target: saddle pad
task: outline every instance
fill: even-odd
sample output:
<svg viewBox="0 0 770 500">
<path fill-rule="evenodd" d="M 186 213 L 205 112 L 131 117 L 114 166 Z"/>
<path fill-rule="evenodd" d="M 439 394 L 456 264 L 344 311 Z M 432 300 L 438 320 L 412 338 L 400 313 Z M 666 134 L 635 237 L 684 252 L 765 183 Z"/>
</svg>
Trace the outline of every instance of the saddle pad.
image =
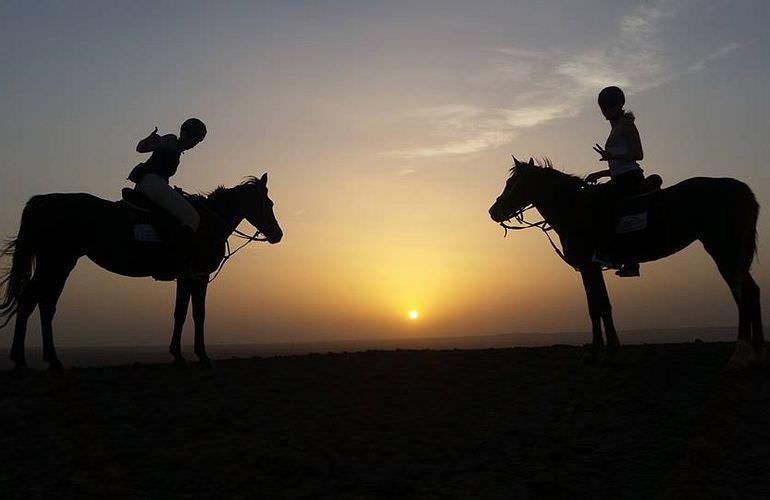
<svg viewBox="0 0 770 500">
<path fill-rule="evenodd" d="M 623 216 L 619 219 L 615 229 L 616 234 L 624 234 L 642 230 L 648 228 L 647 213 L 646 211 L 644 212 Z"/>
<path fill-rule="evenodd" d="M 156 230 L 152 225 L 148 224 L 136 224 L 133 226 L 134 240 L 138 241 L 149 242 L 159 242 L 161 241 L 158 234 Z"/>
</svg>

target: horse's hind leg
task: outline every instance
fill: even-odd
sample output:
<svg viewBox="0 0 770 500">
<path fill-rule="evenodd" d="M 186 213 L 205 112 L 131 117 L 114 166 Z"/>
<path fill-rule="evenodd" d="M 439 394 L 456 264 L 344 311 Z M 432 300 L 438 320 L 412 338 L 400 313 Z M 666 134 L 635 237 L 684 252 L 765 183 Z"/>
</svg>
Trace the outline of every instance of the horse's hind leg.
<svg viewBox="0 0 770 500">
<path fill-rule="evenodd" d="M 751 342 L 752 316 L 752 309 L 751 305 L 754 301 L 753 296 L 759 297 L 759 291 L 749 273 L 748 268 L 750 262 L 742 262 L 741 256 L 741 247 L 725 247 L 726 243 L 723 242 L 719 244 L 711 241 L 704 241 L 704 247 L 714 260 L 721 275 L 728 285 L 738 308 L 738 338 L 736 344 L 736 349 L 725 367 L 726 371 L 739 370 L 749 367 L 755 360 Z M 725 241 L 735 241 L 726 238 Z"/>
<path fill-rule="evenodd" d="M 47 261 L 41 257 L 36 274 L 39 278 L 38 285 L 39 307 L 43 348 L 43 360 L 49 363 L 49 370 L 56 371 L 62 370 L 62 365 L 57 356 L 54 345 L 53 336 L 53 319 L 56 311 L 56 307 L 66 281 L 76 262 L 75 258 L 70 260 Z"/>
<path fill-rule="evenodd" d="M 25 356 L 25 339 L 28 320 L 37 305 L 36 279 L 33 277 L 21 293 L 18 300 L 14 333 L 10 357 L 14 364 L 14 371 L 24 370 L 27 366 Z"/>
<path fill-rule="evenodd" d="M 749 310 L 749 318 L 751 330 L 751 343 L 759 362 L 764 361 L 765 351 L 765 341 L 763 331 L 760 296 L 760 290 L 750 273 L 743 285 L 744 289 L 743 293 Z"/>
</svg>

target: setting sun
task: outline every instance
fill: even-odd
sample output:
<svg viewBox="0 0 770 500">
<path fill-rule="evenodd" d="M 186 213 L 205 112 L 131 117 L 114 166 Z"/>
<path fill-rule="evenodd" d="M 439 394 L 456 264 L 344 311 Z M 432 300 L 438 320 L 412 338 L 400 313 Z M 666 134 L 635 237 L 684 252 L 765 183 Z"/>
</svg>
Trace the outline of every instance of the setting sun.
<svg viewBox="0 0 770 500">
<path fill-rule="evenodd" d="M 408 316 L 410 320 L 414 320 L 418 319 L 419 315 L 418 311 L 416 310 L 410 310 L 408 314 Z"/>
</svg>

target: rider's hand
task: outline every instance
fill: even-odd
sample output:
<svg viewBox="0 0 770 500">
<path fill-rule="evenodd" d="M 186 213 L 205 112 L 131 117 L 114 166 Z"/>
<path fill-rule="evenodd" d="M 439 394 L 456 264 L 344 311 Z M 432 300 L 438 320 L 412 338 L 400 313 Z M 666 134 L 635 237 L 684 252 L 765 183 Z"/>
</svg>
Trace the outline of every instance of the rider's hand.
<svg viewBox="0 0 770 500">
<path fill-rule="evenodd" d="M 158 144 L 157 144 L 160 137 L 157 133 L 157 126 L 147 137 L 143 139 L 137 144 L 136 151 L 140 153 L 146 153 L 151 152 L 155 150 Z"/>
<path fill-rule="evenodd" d="M 601 157 L 599 161 L 609 161 L 609 160 L 614 158 L 613 155 L 604 149 L 598 144 L 594 144 L 593 150 L 601 155 Z"/>
<path fill-rule="evenodd" d="M 159 137 L 157 133 L 158 129 L 156 126 L 154 129 L 144 140 L 151 140 L 155 139 Z"/>
<path fill-rule="evenodd" d="M 590 174 L 585 178 L 585 182 L 591 184 L 595 183 L 602 177 L 604 176 L 599 172 L 595 172 Z"/>
</svg>

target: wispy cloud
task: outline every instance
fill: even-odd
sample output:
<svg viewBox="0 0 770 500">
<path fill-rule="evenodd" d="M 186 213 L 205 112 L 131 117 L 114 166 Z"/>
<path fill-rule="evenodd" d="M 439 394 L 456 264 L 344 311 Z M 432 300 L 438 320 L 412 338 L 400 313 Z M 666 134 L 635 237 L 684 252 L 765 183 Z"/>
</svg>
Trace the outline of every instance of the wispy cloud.
<svg viewBox="0 0 770 500">
<path fill-rule="evenodd" d="M 509 142 L 524 130 L 557 119 L 575 116 L 591 101 L 599 88 L 614 84 L 623 87 L 630 95 L 657 87 L 687 72 L 700 71 L 710 62 L 737 49 L 739 43 L 729 43 L 686 67 L 685 71 L 673 69 L 659 40 L 661 27 L 676 14 L 667 1 L 661 0 L 652 5 L 638 6 L 620 19 L 614 36 L 604 45 L 577 52 L 561 51 L 539 52 L 521 48 L 508 47 L 493 49 L 497 59 L 490 69 L 480 80 L 501 82 L 522 81 L 522 74 L 536 90 L 518 94 L 509 105 L 501 107 L 480 106 L 472 104 L 455 104 L 419 109 L 412 112 L 415 118 L 424 120 L 438 138 L 435 144 L 390 153 L 405 158 L 469 154 L 496 147 Z"/>
<path fill-rule="evenodd" d="M 732 42 L 705 56 L 688 67 L 688 71 L 699 71 L 705 68 L 708 63 L 725 55 L 741 47 L 741 44 L 736 42 Z"/>
</svg>

